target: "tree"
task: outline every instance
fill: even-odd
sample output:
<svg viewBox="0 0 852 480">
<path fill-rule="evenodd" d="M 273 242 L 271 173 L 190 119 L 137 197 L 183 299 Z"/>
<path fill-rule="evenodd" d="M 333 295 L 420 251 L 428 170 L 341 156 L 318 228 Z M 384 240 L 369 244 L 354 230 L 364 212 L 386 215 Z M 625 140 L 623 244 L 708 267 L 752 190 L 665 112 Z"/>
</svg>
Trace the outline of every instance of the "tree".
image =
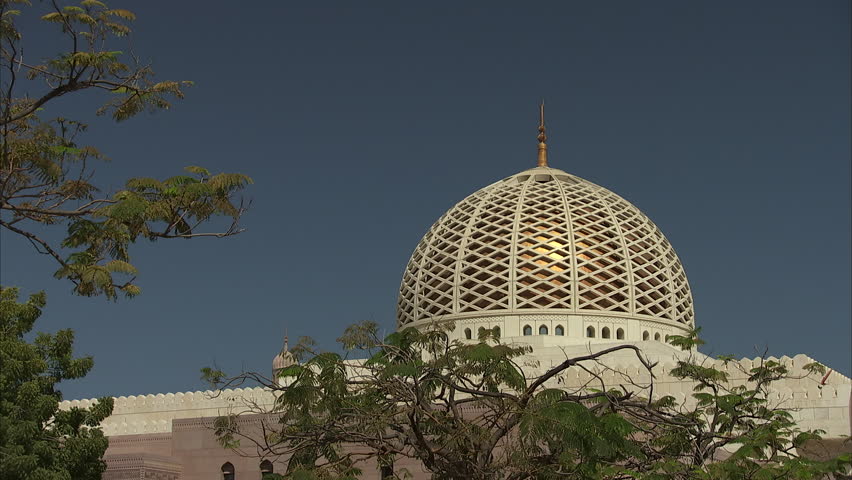
<svg viewBox="0 0 852 480">
<path fill-rule="evenodd" d="M 248 176 L 232 173 L 213 174 L 200 166 L 188 166 L 185 173 L 165 179 L 131 178 L 119 192 L 104 192 L 97 186 L 93 164 L 107 159 L 98 149 L 82 141 L 88 125 L 52 112 L 56 99 L 86 91 L 103 92 L 107 99 L 96 110 L 97 115 L 108 115 L 119 122 L 145 111 L 169 109 L 171 100 L 182 98 L 189 81 L 155 81 L 153 69 L 116 46 L 130 34 L 134 14 L 128 10 L 111 8 L 97 0 L 83 0 L 75 5 L 63 5 L 57 0 L 39 2 L 47 7 L 40 20 L 55 25 L 66 44 L 53 57 L 34 62 L 24 57 L 24 35 L 15 20 L 21 15 L 37 13 L 28 0 L 0 0 L 0 227 L 3 235 L 18 235 L 28 240 L 38 253 L 50 256 L 58 265 L 55 277 L 72 281 L 74 294 L 115 299 L 121 294 L 131 298 L 142 291 L 134 282 L 137 269 L 131 262 L 129 247 L 138 239 L 225 237 L 241 233 L 239 221 L 247 205 L 234 196 L 252 181 Z M 26 304 L 17 304 L 18 289 L 2 288 L 2 326 L 0 378 L 0 479 L 99 479 L 106 466 L 101 460 L 108 443 L 97 425 L 112 412 L 112 399 L 104 398 L 89 409 L 58 410 L 59 382 L 84 376 L 94 365 L 90 357 L 76 359 L 71 356 L 73 333 L 64 329 L 54 335 L 39 334 L 31 345 L 24 337 L 31 331 L 45 301 L 44 293 L 33 295 Z M 201 229 L 217 217 L 227 218 L 227 227 L 210 233 Z"/>
<path fill-rule="evenodd" d="M 93 164 L 106 158 L 97 148 L 82 143 L 81 137 L 88 125 L 60 116 L 43 120 L 48 104 L 57 98 L 88 90 L 104 91 L 109 97 L 96 111 L 122 121 L 146 110 L 168 109 L 172 98 L 183 98 L 183 89 L 192 82 L 154 81 L 152 69 L 112 45 L 130 34 L 129 24 L 135 17 L 131 11 L 110 8 L 98 0 L 83 0 L 77 5 L 60 6 L 56 0 L 49 2 L 51 9 L 40 19 L 57 26 L 68 43 L 67 50 L 39 63 L 28 63 L 23 56 L 23 33 L 16 27 L 15 18 L 23 12 L 11 6 L 29 4 L 28 0 L 0 0 L 0 69 L 3 73 L 0 120 L 3 136 L 0 148 L 0 228 L 27 239 L 38 252 L 50 256 L 59 264 L 55 276 L 73 281 L 75 293 L 86 296 L 103 295 L 112 300 L 122 293 L 130 298 L 141 291 L 134 282 L 137 269 L 130 262 L 129 246 L 138 239 L 189 238 L 204 236 L 225 237 L 242 232 L 238 224 L 246 205 L 234 202 L 234 195 L 252 181 L 248 176 L 232 173 L 213 174 L 200 166 L 188 166 L 185 174 L 161 180 L 150 178 L 131 178 L 119 192 L 101 192 L 93 178 Z M 198 231 L 206 222 L 219 215 L 230 219 L 230 225 L 219 232 Z M 51 241 L 39 227 L 62 225 L 67 229 L 62 241 Z M 38 95 L 17 94 L 18 89 L 42 88 Z"/>
<path fill-rule="evenodd" d="M 73 358 L 72 350 L 74 336 L 72 330 L 62 330 L 53 335 L 40 333 L 31 344 L 23 338 L 30 333 L 45 304 L 44 292 L 31 295 L 26 303 L 18 303 L 18 288 L 0 288 L 0 466 L 0 480 L 99 480 L 107 465 L 100 460 L 109 443 L 98 426 L 101 421 L 111 414 L 113 403 L 110 397 L 101 398 L 90 410 L 75 408 L 61 412 L 57 406 L 62 399 L 56 385 L 62 381 L 83 377 L 94 365 L 91 357 Z"/>
<path fill-rule="evenodd" d="M 845 470 L 852 464 L 850 456 L 819 462 L 798 456 L 794 447 L 818 436 L 818 432 L 799 432 L 786 409 L 769 404 L 767 394 L 773 383 L 789 375 L 784 366 L 770 360 L 749 370 L 745 385 L 730 384 L 726 372 L 687 353 L 700 342 L 694 334 L 670 340 L 688 351 L 671 374 L 695 386 L 694 403 L 679 406 L 672 397 L 652 398 L 655 367 L 636 345 L 617 345 L 579 356 L 568 357 L 557 366 L 534 373 L 522 358 L 531 348 L 501 343 L 494 331 L 484 331 L 476 344 L 448 340 L 449 324 L 420 331 L 411 327 L 381 339 L 373 323 L 351 326 L 339 340 L 348 355 L 314 351 L 310 342 L 301 342 L 293 351 L 304 360 L 278 372 L 279 381 L 251 372 L 228 379 L 223 372 L 207 368 L 202 374 L 218 388 L 237 386 L 250 380 L 276 391 L 277 399 L 272 411 L 257 409 L 249 413 L 262 413 L 264 435 L 243 429 L 233 414 L 216 419 L 216 433 L 224 447 L 255 446 L 261 454 L 289 456 L 289 474 L 310 478 L 357 478 L 359 462 L 371 458 L 385 466 L 402 457 L 420 462 L 437 479 L 720 479 L 763 478 L 810 479 Z M 640 383 L 624 375 L 618 385 L 608 384 L 603 373 L 607 355 L 628 351 L 651 380 Z M 590 382 L 575 387 L 560 381 L 571 370 L 583 370 Z M 349 355 L 366 360 L 349 361 Z"/>
</svg>

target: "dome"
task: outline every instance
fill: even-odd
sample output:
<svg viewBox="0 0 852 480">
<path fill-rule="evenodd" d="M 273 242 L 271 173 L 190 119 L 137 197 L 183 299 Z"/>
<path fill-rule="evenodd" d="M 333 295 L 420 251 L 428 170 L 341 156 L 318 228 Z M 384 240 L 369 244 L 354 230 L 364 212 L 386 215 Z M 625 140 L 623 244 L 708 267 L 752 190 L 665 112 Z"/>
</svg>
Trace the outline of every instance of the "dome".
<svg viewBox="0 0 852 480">
<path fill-rule="evenodd" d="M 673 248 L 655 224 L 634 205 L 607 189 L 558 169 L 540 166 L 509 177 L 485 187 L 459 202 L 435 222 L 416 247 L 404 272 L 398 297 L 397 318 L 399 327 L 424 325 L 436 320 L 458 320 L 484 318 L 540 318 L 544 315 L 582 318 L 588 321 L 610 319 L 616 325 L 629 319 L 639 322 L 630 330 L 641 337 L 643 325 L 660 326 L 663 333 L 680 332 L 693 325 L 694 318 L 692 298 L 685 272 Z"/>
<path fill-rule="evenodd" d="M 273 358 L 272 366 L 273 372 L 277 372 L 277 371 L 287 367 L 295 363 L 295 359 L 289 351 L 284 350 Z"/>
<path fill-rule="evenodd" d="M 285 336 L 282 349 L 273 359 L 272 364 L 273 378 L 277 379 L 277 373 L 281 370 L 296 363 L 295 357 L 293 355 L 289 350 L 288 343 L 288 337 Z"/>
</svg>

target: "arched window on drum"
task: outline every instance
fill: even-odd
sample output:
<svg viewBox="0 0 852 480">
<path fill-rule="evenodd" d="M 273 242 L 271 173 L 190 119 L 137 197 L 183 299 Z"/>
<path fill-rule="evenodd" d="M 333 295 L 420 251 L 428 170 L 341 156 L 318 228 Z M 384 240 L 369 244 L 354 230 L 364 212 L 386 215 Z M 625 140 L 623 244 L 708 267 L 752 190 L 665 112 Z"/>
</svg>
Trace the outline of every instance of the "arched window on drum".
<svg viewBox="0 0 852 480">
<path fill-rule="evenodd" d="M 224 463 L 221 468 L 222 476 L 223 480 L 236 480 L 234 465 L 229 462 Z"/>
<path fill-rule="evenodd" d="M 273 477 L 274 467 L 271 461 L 267 460 L 263 460 L 260 464 L 261 480 L 271 480 Z"/>
</svg>

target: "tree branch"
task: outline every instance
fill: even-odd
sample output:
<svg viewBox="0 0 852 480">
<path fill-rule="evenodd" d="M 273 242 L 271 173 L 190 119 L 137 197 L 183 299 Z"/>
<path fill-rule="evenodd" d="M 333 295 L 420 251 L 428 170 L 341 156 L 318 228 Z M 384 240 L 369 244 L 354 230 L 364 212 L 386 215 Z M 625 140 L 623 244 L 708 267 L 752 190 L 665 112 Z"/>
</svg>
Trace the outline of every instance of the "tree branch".
<svg viewBox="0 0 852 480">
<path fill-rule="evenodd" d="M 17 228 L 5 221 L 0 220 L 0 225 L 9 230 L 25 237 L 32 243 L 40 245 L 44 248 L 45 251 L 36 250 L 40 253 L 50 255 L 65 268 L 67 264 L 62 258 L 48 243 L 37 236 L 31 233 Z"/>
</svg>

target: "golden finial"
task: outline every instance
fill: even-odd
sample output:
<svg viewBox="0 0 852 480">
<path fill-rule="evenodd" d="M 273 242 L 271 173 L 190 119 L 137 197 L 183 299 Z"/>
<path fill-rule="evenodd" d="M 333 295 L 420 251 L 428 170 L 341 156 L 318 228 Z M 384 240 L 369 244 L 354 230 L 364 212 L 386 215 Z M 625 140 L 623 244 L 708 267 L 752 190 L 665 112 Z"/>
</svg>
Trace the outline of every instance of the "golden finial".
<svg viewBox="0 0 852 480">
<path fill-rule="evenodd" d="M 538 129 L 539 133 L 537 137 L 539 142 L 538 147 L 538 167 L 547 167 L 547 149 L 546 142 L 547 138 L 545 133 L 544 112 L 544 101 L 542 100 L 539 110 L 540 110 L 540 123 Z"/>
</svg>

